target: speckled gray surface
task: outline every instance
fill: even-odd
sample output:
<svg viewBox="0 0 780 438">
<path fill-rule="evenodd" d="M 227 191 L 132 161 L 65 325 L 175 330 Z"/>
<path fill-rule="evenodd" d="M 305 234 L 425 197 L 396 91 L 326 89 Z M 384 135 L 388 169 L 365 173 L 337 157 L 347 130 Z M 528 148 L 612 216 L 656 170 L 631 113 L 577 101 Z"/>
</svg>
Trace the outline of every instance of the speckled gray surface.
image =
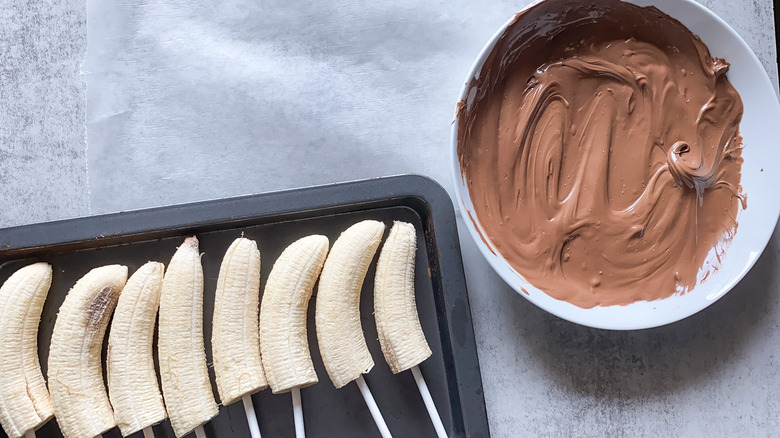
<svg viewBox="0 0 780 438">
<path fill-rule="evenodd" d="M 85 87 L 79 75 L 79 65 L 86 51 L 86 26 L 83 0 L 20 1 L 10 0 L 0 4 L 0 57 L 2 64 L 0 71 L 0 227 L 39 221 L 88 214 L 88 200 L 84 120 L 85 114 Z"/>
<path fill-rule="evenodd" d="M 84 87 L 75 73 L 85 47 L 84 0 L 47 0 L 0 7 L 0 51 L 4 56 L 0 87 L 0 226 L 87 213 L 90 201 L 95 213 L 402 172 L 424 172 L 451 188 L 447 152 L 452 103 L 471 61 L 496 27 L 523 5 L 503 1 L 489 6 L 466 2 L 389 2 L 370 6 L 356 2 L 290 4 L 229 1 L 214 10 L 181 2 L 88 1 L 90 20 L 90 53 L 84 67 L 90 88 L 87 115 L 89 134 L 89 187 L 84 158 Z M 497 437 L 534 436 L 777 436 L 780 424 L 780 357 L 776 351 L 780 341 L 780 233 L 776 233 L 754 269 L 731 293 L 704 311 L 684 321 L 656 329 L 634 332 L 610 332 L 580 327 L 544 313 L 510 289 L 491 271 L 462 226 L 461 239 L 492 434 Z M 772 7 L 770 0 L 702 1 L 729 23 L 747 40 L 777 84 Z M 188 56 L 192 63 L 180 66 L 157 54 Z M 191 94 L 176 94 L 177 84 L 190 84 Z"/>
</svg>

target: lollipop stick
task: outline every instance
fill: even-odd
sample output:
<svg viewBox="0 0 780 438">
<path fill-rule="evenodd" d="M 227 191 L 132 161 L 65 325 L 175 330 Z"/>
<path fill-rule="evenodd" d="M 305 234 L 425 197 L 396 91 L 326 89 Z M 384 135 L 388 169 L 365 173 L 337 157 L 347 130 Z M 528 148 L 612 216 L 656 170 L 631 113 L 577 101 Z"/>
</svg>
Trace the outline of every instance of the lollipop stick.
<svg viewBox="0 0 780 438">
<path fill-rule="evenodd" d="M 36 438 L 35 432 L 34 430 L 30 430 L 25 433 L 25 438 Z"/>
<path fill-rule="evenodd" d="M 436 432 L 439 438 L 447 438 L 447 435 L 436 407 L 423 377 L 418 366 L 413 366 L 411 370 L 414 376 L 415 380 Z"/>
<path fill-rule="evenodd" d="M 300 387 L 293 387 L 291 393 L 292 391 L 292 397 L 294 413 L 295 425 L 296 438 L 305 438 L 305 434 L 303 416 L 302 406 L 300 392 Z"/>
<path fill-rule="evenodd" d="M 144 438 L 155 438 L 154 435 L 153 430 L 151 426 L 148 426 L 144 428 L 143 431 Z"/>
<path fill-rule="evenodd" d="M 199 426 L 195 428 L 194 433 L 195 431 L 196 438 L 206 438 L 206 436 L 203 426 Z"/>
<path fill-rule="evenodd" d="M 356 379 L 357 384 L 373 418 L 383 438 L 390 438 L 392 437 L 379 409 L 364 379 L 362 375 Z"/>
<path fill-rule="evenodd" d="M 251 436 L 253 438 L 261 438 L 259 427 L 256 415 L 251 397 L 251 395 L 247 394 L 242 397 L 242 399 L 247 418 Z"/>
</svg>

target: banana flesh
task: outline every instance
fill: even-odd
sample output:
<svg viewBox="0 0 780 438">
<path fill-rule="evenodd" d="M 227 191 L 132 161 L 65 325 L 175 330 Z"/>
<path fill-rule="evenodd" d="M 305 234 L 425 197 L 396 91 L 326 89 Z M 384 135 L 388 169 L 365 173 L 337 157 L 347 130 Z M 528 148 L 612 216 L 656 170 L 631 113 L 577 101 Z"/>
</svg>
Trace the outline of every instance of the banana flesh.
<svg viewBox="0 0 780 438">
<path fill-rule="evenodd" d="M 307 329 L 307 310 L 313 287 L 319 275 L 327 255 L 329 243 L 325 236 L 311 235 L 298 240 L 285 249 L 275 263 L 266 283 L 260 311 L 260 343 L 262 358 L 267 380 L 274 394 L 286 392 L 295 387 L 305 387 L 318 382 L 308 346 Z"/>
<path fill-rule="evenodd" d="M 219 413 L 213 394 L 208 372 L 205 353 L 203 333 L 203 293 L 204 281 L 197 237 L 192 236 L 186 239 L 173 256 L 164 277 L 159 311 L 158 356 L 165 405 L 176 437 L 182 437 L 213 418 Z"/>
<path fill-rule="evenodd" d="M 221 265 L 217 285 L 213 317 L 212 350 L 217 387 L 222 405 L 228 405 L 235 402 L 244 396 L 261 390 L 267 387 L 260 351 L 258 314 L 259 310 L 260 277 L 261 259 L 256 242 L 242 237 L 234 241 L 226 252 Z"/>
<path fill-rule="evenodd" d="M 315 316 L 318 342 L 324 365 L 335 387 L 340 388 L 372 369 L 375 364 L 367 347 L 360 319 L 360 294 L 366 273 L 384 234 L 385 225 L 377 221 L 367 220 L 358 223 L 345 230 L 335 242 L 325 262 L 319 281 L 316 303 L 316 312 Z"/>
<path fill-rule="evenodd" d="M 0 423 L 10 438 L 19 438 L 28 431 L 37 429 L 54 416 L 54 406 L 41 371 L 38 355 L 37 336 L 41 313 L 52 281 L 52 269 L 49 264 L 41 262 L 26 266 L 15 272 L 0 288 L 0 344 L 3 350 L 0 356 Z"/>
<path fill-rule="evenodd" d="M 116 426 L 115 420 L 103 380 L 101 350 L 106 329 L 127 278 L 127 266 L 110 265 L 93 269 L 78 281 L 69 292 L 60 308 L 52 335 L 48 361 L 48 376 L 50 392 L 55 406 L 55 414 L 62 434 L 67 438 L 94 437 Z"/>
<path fill-rule="evenodd" d="M 146 427 L 162 422 L 167 416 L 158 384 L 153 358 L 153 335 L 163 282 L 164 265 L 156 262 L 148 262 L 138 269 L 128 280 L 119 299 L 111 325 L 109 336 L 107 362 L 109 395 L 114 411 L 114 416 L 123 436 L 127 436 Z"/>
<path fill-rule="evenodd" d="M 374 298 L 375 319 L 381 348 L 387 362 L 394 374 L 412 368 L 432 355 L 420 324 L 416 306 L 414 284 L 416 244 L 416 231 L 412 224 L 396 221 L 393 226 L 381 251 L 376 270 Z"/>
</svg>

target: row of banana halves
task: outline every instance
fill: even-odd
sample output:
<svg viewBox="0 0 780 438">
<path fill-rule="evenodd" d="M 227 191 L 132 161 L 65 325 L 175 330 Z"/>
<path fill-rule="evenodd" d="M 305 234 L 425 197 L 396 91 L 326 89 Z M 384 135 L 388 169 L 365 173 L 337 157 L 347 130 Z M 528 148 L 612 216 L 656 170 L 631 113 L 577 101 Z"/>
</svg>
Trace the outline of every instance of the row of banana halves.
<svg viewBox="0 0 780 438">
<path fill-rule="evenodd" d="M 52 281 L 52 267 L 46 263 L 36 263 L 18 270 L 0 287 L 0 345 L 4 345 L 0 363 L 0 423 L 10 438 L 16 438 L 38 428 L 55 415 L 64 437 L 94 437 L 118 425 L 125 436 L 169 418 L 177 438 L 187 434 L 219 414 L 208 375 L 203 336 L 203 273 L 197 239 L 189 236 L 177 250 L 165 271 L 163 264 L 149 261 L 128 278 L 127 266 L 113 265 L 92 269 L 73 286 L 59 310 L 52 337 L 48 360 L 48 389 L 40 368 L 37 352 L 37 334 L 42 308 Z M 272 268 L 260 303 L 260 254 L 256 242 L 242 237 L 232 243 L 221 264 L 214 303 L 212 349 L 216 381 L 221 403 L 227 405 L 269 386 L 275 394 L 318 382 L 308 347 L 306 321 L 307 308 L 315 282 L 320 278 L 316 303 L 316 332 L 322 359 L 334 386 L 340 388 L 370 370 L 374 365 L 362 331 L 359 310 L 360 293 L 366 273 L 385 232 L 384 223 L 364 220 L 343 232 L 330 251 L 327 237 L 315 234 L 296 241 L 285 249 Z M 432 354 L 419 324 L 414 295 L 414 262 L 417 235 L 411 223 L 395 222 L 381 251 L 376 270 L 374 308 L 380 345 L 392 372 L 397 373 L 417 365 Z M 108 343 L 107 370 L 108 394 L 102 376 L 101 351 L 105 332 L 113 313 Z M 162 391 L 161 396 L 153 358 L 153 334 L 159 307 L 158 354 Z"/>
</svg>

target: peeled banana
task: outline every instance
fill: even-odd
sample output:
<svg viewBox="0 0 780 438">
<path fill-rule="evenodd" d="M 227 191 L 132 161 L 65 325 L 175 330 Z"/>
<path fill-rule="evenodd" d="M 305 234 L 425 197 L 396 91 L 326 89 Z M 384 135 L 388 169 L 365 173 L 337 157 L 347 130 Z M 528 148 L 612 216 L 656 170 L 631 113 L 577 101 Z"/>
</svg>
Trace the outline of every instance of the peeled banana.
<svg viewBox="0 0 780 438">
<path fill-rule="evenodd" d="M 375 280 L 374 307 L 376 324 L 381 348 L 387 362 L 394 374 L 412 368 L 432 355 L 420 325 L 416 306 L 414 286 L 416 243 L 416 233 L 414 225 L 396 220 L 381 251 L 378 261 Z"/>
<path fill-rule="evenodd" d="M 109 336 L 107 362 L 109 395 L 114 411 L 115 419 L 123 436 L 127 436 L 146 427 L 159 423 L 167 417 L 159 387 L 153 359 L 153 336 L 162 287 L 164 271 L 164 265 L 156 262 L 148 262 L 138 269 L 128 280 L 119 299 L 111 325 Z"/>
<path fill-rule="evenodd" d="M 55 406 L 55 414 L 62 434 L 67 438 L 93 437 L 113 428 L 116 424 L 103 379 L 101 353 L 104 335 L 113 311 L 127 278 L 127 266 L 110 265 L 93 269 L 78 281 L 69 292 L 60 308 L 52 335 L 48 361 L 48 376 L 50 392 Z"/>
<path fill-rule="evenodd" d="M 213 418 L 219 413 L 213 394 L 207 369 L 203 333 L 203 293 L 204 281 L 197 237 L 192 236 L 186 239 L 173 256 L 163 281 L 159 312 L 158 357 L 165 405 L 176 437 L 182 437 Z"/>
<path fill-rule="evenodd" d="M 41 371 L 38 355 L 37 336 L 41 313 L 52 281 L 52 269 L 49 264 L 41 262 L 23 267 L 14 273 L 0 288 L 0 343 L 2 350 L 0 357 L 0 423 L 10 438 L 19 438 L 28 431 L 37 429 L 54 416 L 54 406 Z"/>
<path fill-rule="evenodd" d="M 295 387 L 305 387 L 318 382 L 308 346 L 307 329 L 307 310 L 313 287 L 319 275 L 327 255 L 329 243 L 327 237 L 319 235 L 313 235 L 297 240 L 285 249 L 275 263 L 267 281 L 261 305 L 260 316 L 260 345 L 266 377 L 273 393 L 284 393 Z"/>
<path fill-rule="evenodd" d="M 345 230 L 335 242 L 326 260 L 320 277 L 316 301 L 316 312 L 315 316 L 318 342 L 324 365 L 335 387 L 340 388 L 373 369 L 374 363 L 366 344 L 360 318 L 360 295 L 365 275 L 381 241 L 385 226 L 382 222 L 367 220 L 358 223 Z"/>
<path fill-rule="evenodd" d="M 259 309 L 260 277 L 261 258 L 256 242 L 242 237 L 234 241 L 228 249 L 221 264 L 217 285 L 213 318 L 212 350 L 217 387 L 222 405 L 227 405 L 239 400 L 245 395 L 264 389 L 267 385 L 260 352 L 258 315 Z"/>
</svg>

